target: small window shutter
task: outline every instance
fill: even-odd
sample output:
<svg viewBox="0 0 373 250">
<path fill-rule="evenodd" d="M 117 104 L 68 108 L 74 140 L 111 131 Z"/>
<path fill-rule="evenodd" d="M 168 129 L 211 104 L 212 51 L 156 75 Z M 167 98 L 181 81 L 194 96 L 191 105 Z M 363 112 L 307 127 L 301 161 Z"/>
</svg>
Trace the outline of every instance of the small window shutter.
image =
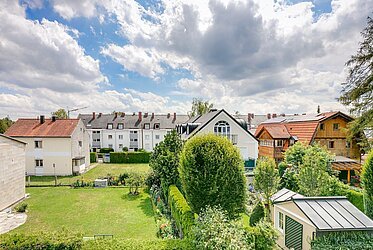
<svg viewBox="0 0 373 250">
<path fill-rule="evenodd" d="M 302 250 L 303 230 L 303 225 L 288 216 L 286 216 L 285 227 L 285 246 L 289 248 L 289 249 L 293 248 L 295 250 Z"/>
</svg>

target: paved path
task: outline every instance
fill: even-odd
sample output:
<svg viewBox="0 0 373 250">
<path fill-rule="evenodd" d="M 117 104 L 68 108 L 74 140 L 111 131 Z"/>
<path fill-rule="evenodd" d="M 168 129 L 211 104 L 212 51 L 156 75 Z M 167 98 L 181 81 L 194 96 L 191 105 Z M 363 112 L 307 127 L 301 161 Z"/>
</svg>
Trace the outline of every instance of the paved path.
<svg viewBox="0 0 373 250">
<path fill-rule="evenodd" d="M 26 213 L 10 213 L 3 211 L 4 212 L 0 212 L 0 234 L 3 234 L 18 227 L 26 222 L 27 217 Z"/>
</svg>

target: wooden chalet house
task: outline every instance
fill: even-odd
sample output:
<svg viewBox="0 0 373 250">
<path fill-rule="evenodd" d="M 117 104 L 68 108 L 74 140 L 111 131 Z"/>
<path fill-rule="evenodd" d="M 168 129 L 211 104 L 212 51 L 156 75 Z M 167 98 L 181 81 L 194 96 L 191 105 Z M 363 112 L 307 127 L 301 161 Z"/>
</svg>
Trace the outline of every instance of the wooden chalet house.
<svg viewBox="0 0 373 250">
<path fill-rule="evenodd" d="M 270 119 L 261 123 L 256 130 L 255 135 L 259 140 L 259 157 L 267 157 L 275 159 L 276 163 L 282 162 L 284 156 L 284 152 L 297 141 L 304 143 L 308 145 L 315 142 L 327 148 L 329 152 L 336 156 L 335 160 L 332 164 L 333 168 L 341 171 L 341 178 L 350 181 L 351 171 L 361 171 L 361 166 L 360 162 L 361 158 L 360 149 L 356 141 L 349 142 L 346 138 L 346 131 L 347 123 L 354 119 L 341 112 L 327 112 L 325 113 L 306 115 L 282 116 Z"/>
</svg>

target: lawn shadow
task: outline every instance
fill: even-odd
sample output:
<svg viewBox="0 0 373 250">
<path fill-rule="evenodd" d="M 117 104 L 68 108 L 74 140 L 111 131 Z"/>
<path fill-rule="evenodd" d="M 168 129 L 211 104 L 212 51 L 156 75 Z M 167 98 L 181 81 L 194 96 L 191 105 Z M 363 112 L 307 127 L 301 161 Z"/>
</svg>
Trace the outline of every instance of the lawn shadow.
<svg viewBox="0 0 373 250">
<path fill-rule="evenodd" d="M 121 196 L 121 197 L 123 200 L 132 201 L 139 199 L 141 196 L 142 195 L 135 195 L 128 193 L 126 193 Z"/>
<path fill-rule="evenodd" d="M 138 207 L 140 207 L 144 214 L 145 215 L 148 217 L 153 217 L 155 216 L 154 213 L 151 203 L 151 201 L 149 197 L 148 197 L 144 199 L 143 199 L 139 205 Z"/>
</svg>

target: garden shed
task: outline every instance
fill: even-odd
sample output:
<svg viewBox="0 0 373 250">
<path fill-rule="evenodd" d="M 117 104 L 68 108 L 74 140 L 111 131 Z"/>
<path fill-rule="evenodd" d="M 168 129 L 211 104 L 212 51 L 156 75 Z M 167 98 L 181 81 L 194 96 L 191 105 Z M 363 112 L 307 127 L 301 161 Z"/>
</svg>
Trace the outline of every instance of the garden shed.
<svg viewBox="0 0 373 250">
<path fill-rule="evenodd" d="M 271 211 L 271 216 L 274 226 L 279 232 L 280 236 L 277 243 L 282 249 L 293 249 L 297 250 L 304 249 L 311 249 L 311 241 L 317 237 L 333 232 L 362 231 L 373 233 L 373 221 L 348 201 L 346 197 L 341 196 L 331 197 L 305 197 L 287 189 L 282 189 L 271 197 L 272 204 Z"/>
</svg>

